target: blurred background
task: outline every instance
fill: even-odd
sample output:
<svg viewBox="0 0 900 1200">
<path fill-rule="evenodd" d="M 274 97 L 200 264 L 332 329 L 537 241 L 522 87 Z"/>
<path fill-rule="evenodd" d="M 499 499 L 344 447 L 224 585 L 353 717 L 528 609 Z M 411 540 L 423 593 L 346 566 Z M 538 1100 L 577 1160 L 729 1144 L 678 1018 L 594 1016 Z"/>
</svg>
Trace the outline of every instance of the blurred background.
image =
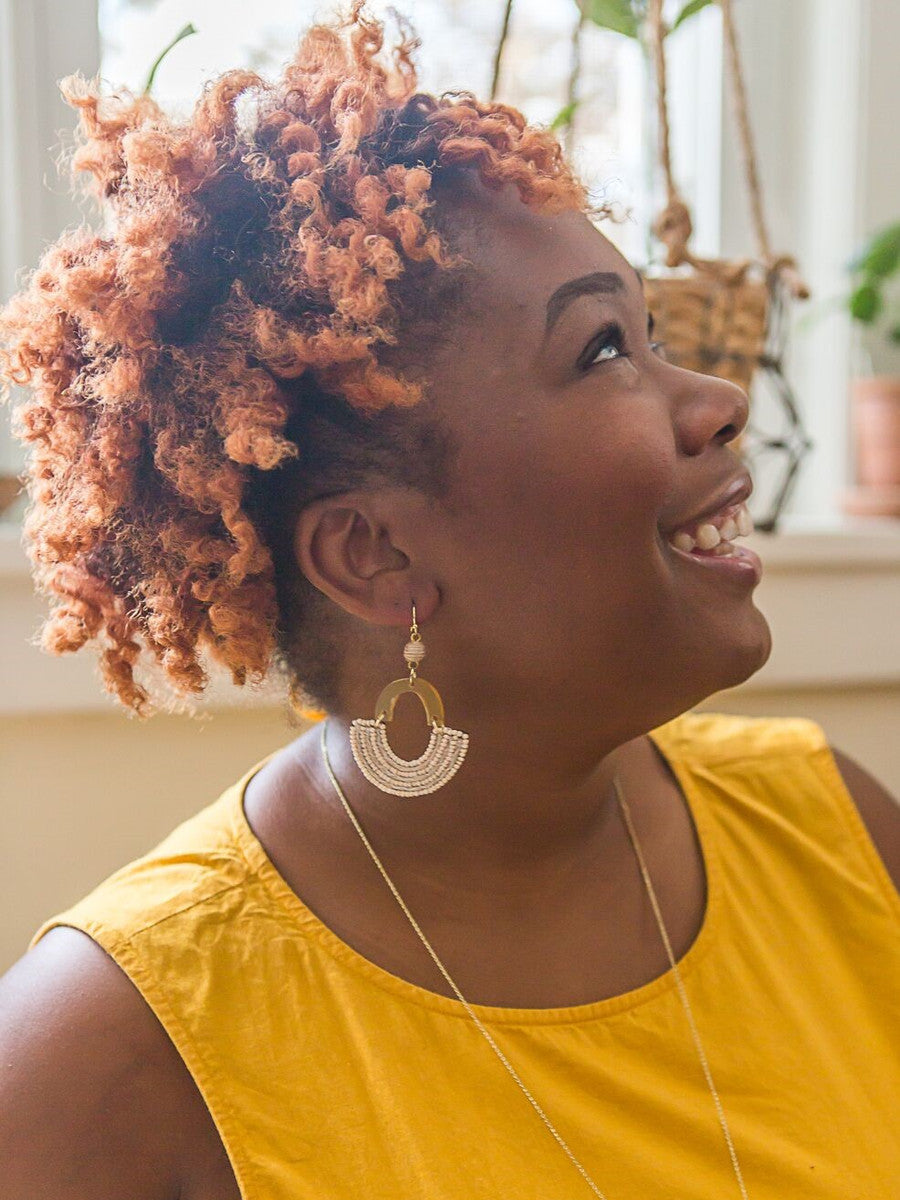
<svg viewBox="0 0 900 1200">
<path fill-rule="evenodd" d="M 895 127 L 900 106 L 900 5 L 890 0 L 735 0 L 734 13 L 772 248 L 794 256 L 813 296 L 786 312 L 784 372 L 797 413 L 786 425 L 784 397 L 755 380 L 750 395 L 770 452 L 753 461 L 760 515 L 771 510 L 792 439 L 810 443 L 782 503 L 774 532 L 753 535 L 766 571 L 756 599 L 773 627 L 775 650 L 766 668 L 741 688 L 711 698 L 701 707 L 752 714 L 809 716 L 821 722 L 830 738 L 900 794 L 900 480 L 889 463 L 872 488 L 860 456 L 863 438 L 900 455 L 900 319 L 895 278 L 900 262 L 900 140 Z M 24 460 L 3 416 L 0 431 L 0 698 L 0 972 L 20 955 L 39 921 L 76 899 L 108 873 L 144 850 L 300 729 L 278 694 L 244 695 L 217 680 L 197 717 L 162 715 L 143 723 L 125 716 L 101 690 L 90 655 L 52 660 L 33 645 L 44 604 L 33 592 L 19 533 L 25 500 L 16 479 Z M 235 65 L 273 73 L 289 53 L 300 30 L 331 7 L 290 0 L 0 0 L 0 302 L 61 229 L 94 214 L 74 201 L 56 163 L 72 141 L 73 116 L 59 98 L 56 81 L 76 70 L 140 91 L 159 53 L 189 24 L 196 31 L 177 42 L 159 65 L 152 92 L 166 107 L 187 112 L 206 78 Z M 667 196 L 657 160 L 654 90 L 645 43 L 632 26 L 642 5 L 623 0 L 431 0 L 400 0 L 423 40 L 419 60 L 423 90 L 467 88 L 514 103 L 533 120 L 556 126 L 592 191 L 615 204 L 625 219 L 600 226 L 635 264 L 652 270 L 662 259 L 650 229 Z M 753 235 L 718 4 L 682 1 L 665 7 L 669 24 L 686 17 L 666 38 L 672 155 L 680 189 L 694 216 L 693 253 L 712 258 L 753 254 Z M 875 378 L 883 395 L 875 434 L 859 430 L 857 381 Z"/>
</svg>

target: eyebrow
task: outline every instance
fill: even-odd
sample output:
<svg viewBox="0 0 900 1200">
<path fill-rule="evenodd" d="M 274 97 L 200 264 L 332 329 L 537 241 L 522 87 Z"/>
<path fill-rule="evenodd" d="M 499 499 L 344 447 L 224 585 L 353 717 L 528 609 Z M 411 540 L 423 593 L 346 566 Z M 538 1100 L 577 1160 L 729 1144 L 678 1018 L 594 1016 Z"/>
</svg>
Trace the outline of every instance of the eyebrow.
<svg viewBox="0 0 900 1200">
<path fill-rule="evenodd" d="M 570 303 L 579 297 L 592 294 L 611 294 L 622 293 L 627 290 L 624 279 L 617 272 L 594 272 L 566 282 L 556 289 L 548 299 L 546 307 L 545 337 L 549 334 L 555 324 Z M 635 274 L 643 288 L 642 276 L 635 269 Z"/>
</svg>

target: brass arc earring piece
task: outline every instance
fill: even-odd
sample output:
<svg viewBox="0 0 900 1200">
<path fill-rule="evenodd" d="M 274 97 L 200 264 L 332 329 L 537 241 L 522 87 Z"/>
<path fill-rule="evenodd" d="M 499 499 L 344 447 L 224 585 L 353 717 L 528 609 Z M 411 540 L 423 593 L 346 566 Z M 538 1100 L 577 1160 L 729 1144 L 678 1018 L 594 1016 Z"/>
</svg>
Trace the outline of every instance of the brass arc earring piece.
<svg viewBox="0 0 900 1200">
<path fill-rule="evenodd" d="M 429 794 L 447 783 L 461 766 L 468 747 L 468 733 L 445 726 L 443 702 L 436 688 L 429 682 L 418 678 L 417 667 L 425 655 L 425 647 L 418 630 L 415 606 L 413 601 L 410 638 L 403 651 L 410 675 L 390 682 L 381 692 L 376 703 L 374 719 L 356 718 L 351 723 L 349 733 L 353 757 L 364 776 L 379 789 L 390 794 L 406 797 Z M 422 703 L 431 731 L 429 743 L 420 757 L 406 761 L 394 752 L 387 739 L 386 724 L 392 719 L 398 696 L 411 691 Z"/>
</svg>

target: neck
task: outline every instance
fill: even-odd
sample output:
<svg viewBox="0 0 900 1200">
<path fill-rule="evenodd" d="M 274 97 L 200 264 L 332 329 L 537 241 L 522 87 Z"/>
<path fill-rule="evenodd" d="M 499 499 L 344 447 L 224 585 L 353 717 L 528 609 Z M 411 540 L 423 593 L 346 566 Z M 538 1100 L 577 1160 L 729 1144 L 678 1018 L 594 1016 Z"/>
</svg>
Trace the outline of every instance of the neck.
<svg viewBox="0 0 900 1200">
<path fill-rule="evenodd" d="M 424 796 L 404 798 L 385 793 L 365 779 L 352 757 L 349 741 L 349 720 L 333 715 L 327 721 L 326 747 L 333 772 L 364 829 L 398 860 L 412 861 L 425 870 L 497 871 L 531 869 L 572 858 L 597 843 L 615 807 L 613 780 L 632 758 L 636 738 L 600 738 L 594 730 L 567 726 L 565 733 L 542 712 L 530 717 L 499 717 L 493 712 L 465 725 L 470 738 L 467 755 L 458 773 L 444 786 Z M 401 758 L 414 759 L 424 750 L 429 732 L 420 713 L 399 707 L 387 730 L 391 746 Z M 327 792 L 335 794 L 319 750 L 320 728 L 311 731 L 318 759 L 317 774 Z"/>
</svg>

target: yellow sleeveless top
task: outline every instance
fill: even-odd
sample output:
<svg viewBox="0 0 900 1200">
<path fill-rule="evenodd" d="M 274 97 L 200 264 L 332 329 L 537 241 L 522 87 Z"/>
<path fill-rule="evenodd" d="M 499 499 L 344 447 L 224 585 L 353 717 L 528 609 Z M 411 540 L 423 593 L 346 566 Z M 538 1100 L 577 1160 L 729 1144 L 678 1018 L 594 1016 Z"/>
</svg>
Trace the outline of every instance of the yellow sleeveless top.
<svg viewBox="0 0 900 1200">
<path fill-rule="evenodd" d="M 248 825 L 241 806 L 245 784 L 266 759 L 144 857 L 118 871 L 72 908 L 44 923 L 32 941 L 57 924 L 76 926 L 96 940 L 131 978 L 161 1022 L 191 1072 L 219 1131 L 245 1200 L 576 1200 L 591 1193 L 457 1002 L 404 981 L 362 957 L 327 928 L 286 885 Z M 900 899 L 847 791 L 820 727 L 807 719 L 742 717 L 689 712 L 650 734 L 682 785 L 700 840 L 708 882 L 705 919 L 680 968 L 739 1155 L 751 1200 L 896 1200 L 900 1195 Z M 719 1200 L 738 1195 L 736 1180 L 670 971 L 631 992 L 584 1005 L 549 1009 L 473 1006 L 609 1200 Z"/>
</svg>

